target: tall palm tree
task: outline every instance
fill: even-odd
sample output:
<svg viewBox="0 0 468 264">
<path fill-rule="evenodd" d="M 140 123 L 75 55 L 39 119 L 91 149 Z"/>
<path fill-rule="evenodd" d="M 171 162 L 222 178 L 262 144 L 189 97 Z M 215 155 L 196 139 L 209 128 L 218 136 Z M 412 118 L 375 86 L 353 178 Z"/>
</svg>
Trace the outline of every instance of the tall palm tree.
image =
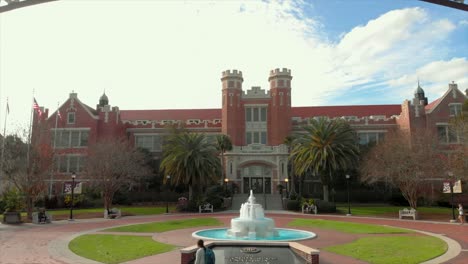
<svg viewBox="0 0 468 264">
<path fill-rule="evenodd" d="M 225 162 L 224 155 L 226 151 L 228 151 L 232 150 L 233 146 L 232 147 L 232 142 L 229 136 L 224 134 L 222 134 L 216 136 L 216 146 L 221 155 L 222 167 L 222 179 L 224 183 L 226 177 L 225 174 Z"/>
<path fill-rule="evenodd" d="M 312 119 L 310 125 L 304 128 L 307 133 L 299 136 L 297 139 L 291 154 L 294 156 L 294 164 L 297 174 L 302 175 L 309 169 L 316 174 L 321 176 L 324 194 L 324 200 L 328 201 L 328 186 L 330 182 L 332 173 L 338 170 L 346 170 L 351 168 L 357 163 L 359 150 L 355 133 L 346 121 L 339 119 L 330 120 L 326 118 L 320 118 L 318 119 Z"/>
<path fill-rule="evenodd" d="M 170 180 L 170 184 L 185 184 L 189 186 L 189 199 L 193 200 L 193 188 L 195 187 L 199 194 L 202 192 L 202 187 L 215 182 L 219 174 L 221 167 L 217 152 L 215 145 L 207 141 L 205 135 L 196 133 L 184 132 L 182 133 L 177 133 L 167 138 L 167 142 L 164 146 L 164 152 L 162 161 L 160 167 L 167 175 L 171 175 Z"/>
</svg>

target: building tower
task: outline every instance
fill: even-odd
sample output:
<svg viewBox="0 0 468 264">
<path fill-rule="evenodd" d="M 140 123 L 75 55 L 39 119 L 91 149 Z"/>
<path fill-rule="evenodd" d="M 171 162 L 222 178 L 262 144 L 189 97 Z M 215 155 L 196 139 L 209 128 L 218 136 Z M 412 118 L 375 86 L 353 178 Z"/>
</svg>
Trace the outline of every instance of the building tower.
<svg viewBox="0 0 468 264">
<path fill-rule="evenodd" d="M 285 138 L 290 134 L 292 126 L 291 122 L 291 82 L 292 78 L 290 69 L 282 68 L 284 69 L 279 69 L 271 70 L 269 78 L 271 99 L 268 132 L 269 130 L 269 145 L 274 145 L 272 146 L 283 144 Z"/>
<path fill-rule="evenodd" d="M 244 145 L 244 134 L 243 132 L 245 128 L 243 103 L 241 102 L 242 90 L 242 83 L 243 81 L 242 72 L 237 70 L 227 70 L 222 72 L 222 79 L 221 77 L 222 85 L 222 133 L 230 136 L 233 145 L 239 146 Z"/>
</svg>

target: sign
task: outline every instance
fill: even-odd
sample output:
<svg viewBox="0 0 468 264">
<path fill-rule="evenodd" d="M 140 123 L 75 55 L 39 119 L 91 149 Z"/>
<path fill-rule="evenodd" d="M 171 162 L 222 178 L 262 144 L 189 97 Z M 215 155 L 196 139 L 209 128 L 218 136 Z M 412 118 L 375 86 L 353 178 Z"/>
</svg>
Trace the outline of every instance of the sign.
<svg viewBox="0 0 468 264">
<path fill-rule="evenodd" d="M 79 182 L 75 181 L 75 185 L 74 190 L 73 189 L 74 194 L 81 194 L 82 192 L 82 182 Z M 64 185 L 64 194 L 71 194 L 72 182 L 65 182 Z"/>
<path fill-rule="evenodd" d="M 455 181 L 453 185 L 453 193 L 462 193 L 462 189 L 461 180 L 457 180 L 459 181 Z M 449 181 L 445 181 L 444 183 L 443 181 L 443 193 L 451 193 L 450 187 L 450 183 Z"/>
</svg>

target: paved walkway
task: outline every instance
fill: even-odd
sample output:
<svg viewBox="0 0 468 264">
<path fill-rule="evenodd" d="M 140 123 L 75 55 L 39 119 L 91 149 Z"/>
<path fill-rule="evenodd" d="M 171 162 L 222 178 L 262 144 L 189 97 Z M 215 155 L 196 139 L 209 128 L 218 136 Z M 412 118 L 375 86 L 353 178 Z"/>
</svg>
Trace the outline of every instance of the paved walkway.
<svg viewBox="0 0 468 264">
<path fill-rule="evenodd" d="M 115 226 L 156 221 L 162 221 L 192 217 L 208 216 L 208 214 L 171 214 L 167 215 L 128 217 L 114 220 L 96 219 L 77 220 L 73 222 L 65 221 L 56 221 L 51 224 L 43 225 L 24 224 L 17 226 L 4 225 L 0 224 L 0 264 L 8 264 L 62 264 L 66 263 L 81 264 L 93 264 L 97 262 L 79 257 L 68 250 L 68 242 L 80 234 L 98 232 L 102 229 Z M 438 263 L 463 264 L 468 263 L 468 224 L 462 225 L 438 222 L 389 219 L 324 215 L 306 215 L 291 213 L 285 213 L 281 211 L 267 211 L 266 215 L 274 219 L 277 227 L 285 227 L 288 222 L 295 218 L 311 218 L 337 220 L 353 222 L 386 225 L 417 230 L 439 235 L 442 239 L 447 239 L 450 246 L 450 251 L 447 255 L 451 259 L 439 260 L 430 263 Z M 188 229 L 171 231 L 152 235 L 155 240 L 176 245 L 178 249 L 167 253 L 151 256 L 126 263 L 130 264 L 180 263 L 179 249 L 196 244 L 196 240 L 190 236 L 192 232 L 201 228 Z M 300 242 L 306 245 L 318 249 L 334 244 L 349 242 L 360 235 L 344 235 L 340 232 L 317 230 L 311 230 L 319 236 L 315 239 Z M 320 264 L 340 263 L 345 264 L 365 263 L 355 259 L 321 251 L 320 256 Z M 238 212 L 230 212 L 209 214 L 209 216 L 218 218 L 226 226 L 230 226 L 230 219 L 238 216 Z"/>
</svg>

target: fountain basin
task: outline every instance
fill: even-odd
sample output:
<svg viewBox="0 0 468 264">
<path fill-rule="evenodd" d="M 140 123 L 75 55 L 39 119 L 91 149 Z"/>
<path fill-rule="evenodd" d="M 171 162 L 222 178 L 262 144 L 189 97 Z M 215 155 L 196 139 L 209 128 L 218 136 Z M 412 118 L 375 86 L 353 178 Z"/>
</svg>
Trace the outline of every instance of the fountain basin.
<svg viewBox="0 0 468 264">
<path fill-rule="evenodd" d="M 252 237 L 248 236 L 238 237 L 232 236 L 228 234 L 228 228 L 220 228 L 216 229 L 206 229 L 197 231 L 192 233 L 192 237 L 199 239 L 218 241 L 231 241 L 229 240 L 238 241 L 276 241 L 297 241 L 311 239 L 315 238 L 317 236 L 315 233 L 307 231 L 292 229 L 279 228 L 275 228 L 274 231 L 277 235 L 273 236 L 263 237 Z"/>
</svg>

